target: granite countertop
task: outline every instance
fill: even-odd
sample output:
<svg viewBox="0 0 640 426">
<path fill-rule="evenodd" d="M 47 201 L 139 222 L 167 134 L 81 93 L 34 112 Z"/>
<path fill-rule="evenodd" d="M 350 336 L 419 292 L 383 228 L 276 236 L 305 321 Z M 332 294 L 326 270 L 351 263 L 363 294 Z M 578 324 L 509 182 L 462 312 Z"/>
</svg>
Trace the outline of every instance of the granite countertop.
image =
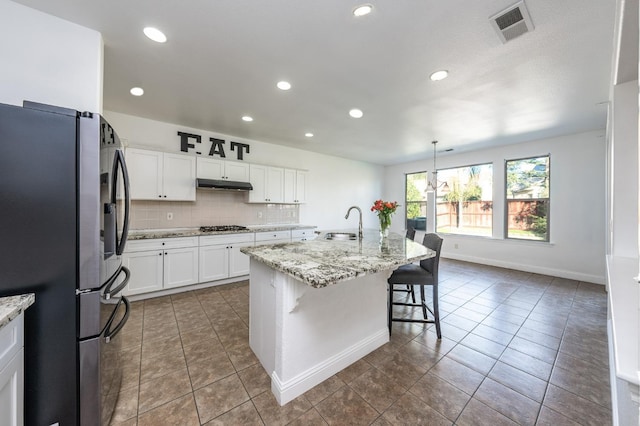
<svg viewBox="0 0 640 426">
<path fill-rule="evenodd" d="M 218 235 L 245 233 L 264 232 L 283 230 L 314 229 L 316 226 L 302 225 L 250 225 L 244 230 L 208 232 L 204 232 L 197 228 L 156 229 L 148 230 L 130 230 L 128 236 L 128 240 L 135 240 L 184 237 Z"/>
<path fill-rule="evenodd" d="M 435 252 L 416 242 L 409 240 L 398 234 L 390 233 L 385 246 L 381 246 L 379 231 L 366 229 L 362 241 L 347 241 L 327 240 L 324 233 L 314 240 L 301 242 L 268 245 L 242 248 L 241 251 L 266 265 L 296 278 L 315 288 L 320 288 L 381 271 L 394 269 L 401 265 L 436 256 Z M 357 230 L 342 230 L 338 232 L 353 232 L 357 234 Z"/>
<path fill-rule="evenodd" d="M 16 296 L 0 297 L 0 329 L 6 325 L 12 320 L 14 319 L 22 312 L 35 302 L 35 293 L 30 293 L 28 294 L 20 295 Z"/>
</svg>

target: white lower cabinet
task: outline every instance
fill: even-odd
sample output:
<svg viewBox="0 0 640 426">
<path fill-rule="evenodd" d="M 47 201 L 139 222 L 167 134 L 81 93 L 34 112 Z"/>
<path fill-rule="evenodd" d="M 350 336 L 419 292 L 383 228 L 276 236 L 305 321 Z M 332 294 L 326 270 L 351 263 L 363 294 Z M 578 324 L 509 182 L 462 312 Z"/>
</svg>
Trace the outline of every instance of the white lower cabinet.
<svg viewBox="0 0 640 426">
<path fill-rule="evenodd" d="M 131 240 L 127 244 L 127 248 L 123 256 L 123 265 L 129 268 L 131 275 L 129 282 L 122 294 L 129 295 L 136 295 L 236 277 L 248 276 L 250 272 L 250 258 L 239 250 L 244 247 L 262 244 L 288 243 L 292 241 L 303 241 L 315 238 L 314 229 L 288 230 L 276 230 L 267 232 L 248 232 L 244 233 L 156 239 Z"/>
<path fill-rule="evenodd" d="M 291 242 L 291 230 L 277 230 L 279 231 L 261 232 L 257 232 L 255 235 L 255 239 L 256 245 L 274 244 L 281 243 L 286 243 Z"/>
<path fill-rule="evenodd" d="M 199 282 L 205 282 L 212 281 L 249 274 L 249 257 L 240 252 L 240 248 L 254 245 L 254 233 L 244 233 L 242 234 L 231 234 L 223 235 L 201 236 L 199 243 L 200 247 L 199 252 Z"/>
<path fill-rule="evenodd" d="M 242 247 L 253 246 L 255 242 L 251 241 L 251 242 L 240 243 L 236 243 L 231 246 L 229 253 L 229 277 L 233 277 L 245 275 L 249 275 L 250 271 L 250 257 L 239 251 Z"/>
<path fill-rule="evenodd" d="M 167 249 L 164 253 L 164 268 L 163 272 L 164 284 L 164 288 L 171 288 L 184 286 L 197 283 L 198 281 L 198 246 L 178 249 Z"/>
<path fill-rule="evenodd" d="M 228 277 L 229 265 L 229 251 L 227 246 L 223 245 L 212 245 L 199 248 L 199 281 L 202 282 L 213 281 L 223 279 Z"/>
<path fill-rule="evenodd" d="M 163 288 L 163 268 L 164 260 L 162 251 L 160 250 L 137 252 L 125 252 L 123 256 L 123 265 L 127 267 L 131 272 L 131 277 L 127 286 L 123 292 L 124 295 L 132 295 L 160 290 Z"/>
<path fill-rule="evenodd" d="M 24 314 L 22 313 L 6 325 L 0 329 L 0 425 L 7 426 L 20 426 L 24 424 L 24 342 L 23 338 L 24 326 Z"/>
<path fill-rule="evenodd" d="M 292 230 L 291 233 L 291 237 L 292 241 L 303 241 L 312 240 L 316 238 L 317 236 L 314 230 L 312 229 L 299 229 L 297 230 Z"/>
<path fill-rule="evenodd" d="M 123 294 L 128 295 L 133 295 L 194 284 L 198 282 L 198 244 L 197 237 L 153 239 L 129 241 L 123 257 L 123 264 L 128 267 L 131 272 L 131 278 Z"/>
</svg>

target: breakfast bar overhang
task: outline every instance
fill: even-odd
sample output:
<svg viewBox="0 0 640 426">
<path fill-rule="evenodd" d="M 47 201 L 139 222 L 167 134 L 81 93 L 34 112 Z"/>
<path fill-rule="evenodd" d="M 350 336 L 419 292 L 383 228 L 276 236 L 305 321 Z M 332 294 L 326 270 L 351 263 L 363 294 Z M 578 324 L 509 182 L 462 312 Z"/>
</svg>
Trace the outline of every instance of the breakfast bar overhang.
<svg viewBox="0 0 640 426">
<path fill-rule="evenodd" d="M 284 405 L 390 340 L 387 325 L 387 279 L 398 266 L 435 256 L 434 251 L 394 233 L 381 241 L 378 231 L 366 230 L 363 239 L 349 240 L 327 240 L 322 236 L 315 240 L 295 243 L 248 247 L 240 250 L 251 257 L 250 292 L 250 346 L 271 378 L 271 389 L 279 403 Z"/>
</svg>

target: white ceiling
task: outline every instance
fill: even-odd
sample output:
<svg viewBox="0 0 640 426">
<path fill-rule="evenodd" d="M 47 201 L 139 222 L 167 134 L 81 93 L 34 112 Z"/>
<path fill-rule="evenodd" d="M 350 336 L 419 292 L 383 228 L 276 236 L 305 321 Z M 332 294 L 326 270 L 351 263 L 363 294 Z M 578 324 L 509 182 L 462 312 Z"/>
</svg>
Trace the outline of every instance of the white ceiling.
<svg viewBox="0 0 640 426">
<path fill-rule="evenodd" d="M 615 0 L 525 0 L 536 29 L 503 45 L 487 19 L 513 4 L 516 0 L 421 0 L 367 0 L 375 6 L 372 14 L 358 19 L 350 11 L 362 2 L 350 0 L 189 0 L 111 0 L 107 1 L 49 0 L 17 0 L 21 3 L 101 32 L 105 41 L 104 109 L 226 134 L 381 164 L 394 164 L 432 156 L 431 140 L 439 139 L 438 149 L 469 150 L 603 128 L 606 122 L 606 107 L 611 79 Z M 142 34 L 144 26 L 156 26 L 168 36 L 167 44 L 153 43 Z M 437 83 L 429 80 L 430 73 L 440 69 L 449 69 L 450 77 Z M 288 93 L 278 90 L 274 84 L 284 78 L 294 85 Z M 365 112 L 362 119 L 350 119 L 348 111 L 356 106 Z M 146 94 L 138 99 L 128 93 L 132 86 L 142 86 Z M 252 123 L 240 121 L 243 114 L 255 117 Z M 304 138 L 304 132 L 314 132 L 315 138 Z"/>
</svg>

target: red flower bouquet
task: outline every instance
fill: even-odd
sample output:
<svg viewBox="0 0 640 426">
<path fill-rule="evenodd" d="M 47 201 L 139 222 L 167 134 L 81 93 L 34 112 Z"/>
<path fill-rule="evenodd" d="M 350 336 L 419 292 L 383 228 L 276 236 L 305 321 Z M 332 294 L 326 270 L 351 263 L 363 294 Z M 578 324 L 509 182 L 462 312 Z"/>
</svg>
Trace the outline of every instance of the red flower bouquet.
<svg viewBox="0 0 640 426">
<path fill-rule="evenodd" d="M 398 206 L 399 206 L 397 202 L 391 202 L 380 200 L 376 200 L 370 210 L 377 213 L 380 223 L 380 231 L 383 236 L 388 236 L 388 229 L 391 224 L 391 216 L 396 210 Z"/>
</svg>

